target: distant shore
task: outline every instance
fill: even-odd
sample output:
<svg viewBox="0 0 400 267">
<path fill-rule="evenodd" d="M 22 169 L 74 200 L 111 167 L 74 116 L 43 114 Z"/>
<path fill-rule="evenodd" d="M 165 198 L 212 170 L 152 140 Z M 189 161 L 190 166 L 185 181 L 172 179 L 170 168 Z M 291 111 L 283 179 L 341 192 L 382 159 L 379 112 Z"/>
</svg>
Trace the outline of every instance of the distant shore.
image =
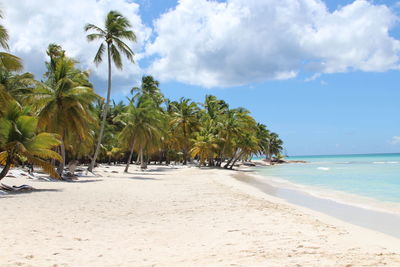
<svg viewBox="0 0 400 267">
<path fill-rule="evenodd" d="M 23 177 L 7 177 L 1 182 L 11 185 L 27 184 L 42 190 L 31 193 L 0 195 L 2 230 L 0 237 L 0 266 L 51 266 L 55 264 L 65 266 L 229 266 L 237 265 L 252 266 L 294 266 L 298 264 L 306 266 L 394 266 L 400 264 L 400 240 L 380 233 L 346 223 L 306 208 L 290 204 L 281 199 L 269 195 L 252 186 L 231 177 L 245 175 L 252 169 L 247 167 L 241 171 L 175 166 L 149 166 L 149 171 L 139 171 L 137 166 L 132 166 L 132 172 L 123 174 L 123 166 L 104 166 L 96 169 L 97 177 L 81 177 L 73 182 L 34 180 Z"/>
</svg>

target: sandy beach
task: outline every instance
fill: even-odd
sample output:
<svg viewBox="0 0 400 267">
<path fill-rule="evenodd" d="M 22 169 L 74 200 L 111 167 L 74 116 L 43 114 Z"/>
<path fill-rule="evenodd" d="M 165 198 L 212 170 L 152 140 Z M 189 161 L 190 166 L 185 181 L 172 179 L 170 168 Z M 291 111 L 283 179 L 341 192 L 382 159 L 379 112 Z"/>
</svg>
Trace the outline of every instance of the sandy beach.
<svg viewBox="0 0 400 267">
<path fill-rule="evenodd" d="M 11 185 L 29 184 L 42 191 L 29 193 L 0 195 L 1 211 L 0 266 L 400 266 L 400 240 L 371 230 L 348 224 L 331 217 L 300 207 L 286 203 L 232 177 L 232 175 L 241 175 L 241 172 L 213 169 L 159 167 L 151 166 L 148 171 L 141 172 L 133 165 L 129 174 L 123 174 L 123 166 L 96 168 L 99 177 L 82 178 L 74 182 L 51 182 L 9 177 L 1 182 Z"/>
</svg>

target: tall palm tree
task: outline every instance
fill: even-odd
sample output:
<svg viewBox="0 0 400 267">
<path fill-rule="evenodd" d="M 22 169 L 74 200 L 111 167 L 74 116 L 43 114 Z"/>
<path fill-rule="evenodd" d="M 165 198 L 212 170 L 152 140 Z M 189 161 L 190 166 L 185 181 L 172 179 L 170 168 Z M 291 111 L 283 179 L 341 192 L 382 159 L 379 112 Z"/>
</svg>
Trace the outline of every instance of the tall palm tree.
<svg viewBox="0 0 400 267">
<path fill-rule="evenodd" d="M 65 147 L 73 142 L 83 141 L 88 137 L 88 133 L 91 125 L 95 121 L 91 112 L 91 105 L 98 97 L 88 81 L 88 73 L 81 71 L 75 67 L 75 61 L 65 56 L 62 56 L 56 60 L 54 69 L 49 76 L 48 80 L 38 86 L 34 94 L 35 101 L 33 104 L 38 111 L 39 120 L 38 127 L 49 132 L 60 134 L 61 138 L 61 154 L 62 158 L 58 170 L 59 175 L 61 175 L 65 165 Z"/>
<path fill-rule="evenodd" d="M 129 30 L 131 25 L 127 18 L 126 18 L 117 11 L 110 11 L 107 15 L 104 29 L 92 24 L 85 25 L 84 30 L 94 32 L 87 35 L 87 41 L 102 40 L 102 42 L 95 56 L 94 61 L 96 64 L 100 64 L 103 60 L 103 54 L 107 48 L 108 68 L 108 86 L 106 104 L 104 111 L 103 109 L 102 122 L 95 152 L 88 170 L 91 171 L 93 170 L 100 147 L 103 135 L 108 110 L 110 102 L 111 88 L 111 62 L 113 62 L 118 69 L 122 69 L 123 66 L 120 53 L 121 52 L 132 62 L 134 62 L 133 58 L 134 54 L 127 44 L 123 43 L 123 38 L 134 42 L 136 41 L 136 37 L 133 31 Z"/>
<path fill-rule="evenodd" d="M 51 159 L 61 160 L 61 156 L 52 150 L 51 149 L 60 145 L 60 141 L 56 134 L 42 132 L 36 135 L 38 119 L 35 117 L 27 115 L 27 111 L 21 108 L 21 107 L 15 100 L 10 106 L 4 117 L 0 119 L 0 147 L 2 151 L 0 154 L 0 164 L 4 166 L 0 174 L 0 180 L 5 177 L 11 166 L 16 164 L 21 157 L 25 157 L 28 162 L 41 167 L 48 173 L 55 178 L 59 178 L 59 176 L 55 171 L 53 166 L 46 160 Z"/>
</svg>

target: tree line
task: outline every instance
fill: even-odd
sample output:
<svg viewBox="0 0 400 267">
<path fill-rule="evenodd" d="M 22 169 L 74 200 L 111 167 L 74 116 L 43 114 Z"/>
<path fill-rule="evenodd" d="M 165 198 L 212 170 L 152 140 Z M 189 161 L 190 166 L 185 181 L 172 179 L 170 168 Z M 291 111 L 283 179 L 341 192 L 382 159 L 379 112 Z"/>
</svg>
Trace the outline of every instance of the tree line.
<svg viewBox="0 0 400 267">
<path fill-rule="evenodd" d="M 282 150 L 282 142 L 277 134 L 269 131 L 264 124 L 257 123 L 246 108 L 230 108 L 228 103 L 212 95 L 207 95 L 202 104 L 183 97 L 176 101 L 171 101 L 164 96 L 159 87 L 159 82 L 151 76 L 143 76 L 140 86 L 133 87 L 126 102 L 115 103 L 111 98 L 113 65 L 119 69 L 123 68 L 122 57 L 126 57 L 133 65 L 134 54 L 125 41 L 135 42 L 136 37 L 128 20 L 118 12 L 112 10 L 107 14 L 103 28 L 88 23 L 85 27 L 87 41 L 99 41 L 100 45 L 94 57 L 94 62 L 99 65 L 106 56 L 108 65 L 108 87 L 106 100 L 99 96 L 95 91 L 89 79 L 89 72 L 79 68 L 76 60 L 68 56 L 60 45 L 50 44 L 47 49 L 48 59 L 45 63 L 46 71 L 41 80 L 37 80 L 31 73 L 22 73 L 23 67 L 21 59 L 7 52 L 9 36 L 7 30 L 0 24 L 0 46 L 3 50 L 0 54 L 0 163 L 3 167 L 0 173 L 0 179 L 4 178 L 11 167 L 27 164 L 38 166 L 55 178 L 62 177 L 66 163 L 74 162 L 87 163 L 91 172 L 97 162 L 108 163 L 125 162 L 127 171 L 134 160 L 144 170 L 149 162 L 163 163 L 180 162 L 185 165 L 195 159 L 199 166 L 217 166 L 232 169 L 237 161 L 249 159 L 254 155 L 264 155 L 268 158 L 279 157 Z"/>
</svg>

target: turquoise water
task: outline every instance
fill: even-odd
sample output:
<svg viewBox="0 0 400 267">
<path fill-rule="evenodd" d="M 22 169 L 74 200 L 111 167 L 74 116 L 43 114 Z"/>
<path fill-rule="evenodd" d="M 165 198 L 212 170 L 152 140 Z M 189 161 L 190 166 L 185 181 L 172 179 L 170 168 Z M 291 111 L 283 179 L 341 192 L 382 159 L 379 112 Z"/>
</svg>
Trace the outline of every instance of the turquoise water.
<svg viewBox="0 0 400 267">
<path fill-rule="evenodd" d="M 303 160 L 309 162 L 305 164 L 286 164 L 263 167 L 259 169 L 260 174 L 268 176 L 272 176 L 298 184 L 321 187 L 321 188 L 335 190 L 376 199 L 381 201 L 396 202 L 400 203 L 400 154 L 369 154 L 365 155 L 347 155 L 325 156 L 312 156 L 288 157 L 289 160 Z"/>
</svg>

